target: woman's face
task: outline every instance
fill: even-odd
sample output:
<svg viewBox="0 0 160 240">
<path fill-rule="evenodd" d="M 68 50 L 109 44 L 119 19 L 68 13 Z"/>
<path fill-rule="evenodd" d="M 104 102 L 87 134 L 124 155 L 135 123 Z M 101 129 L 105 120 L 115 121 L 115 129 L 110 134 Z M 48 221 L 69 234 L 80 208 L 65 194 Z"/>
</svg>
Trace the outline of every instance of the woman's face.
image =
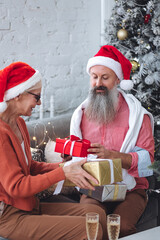
<svg viewBox="0 0 160 240">
<path fill-rule="evenodd" d="M 41 93 L 41 88 L 33 90 L 32 90 L 28 92 L 26 91 L 23 95 L 22 93 L 19 97 L 19 102 L 17 104 L 20 115 L 27 116 L 31 116 L 32 112 L 32 111 L 36 106 L 37 105 L 41 105 L 40 95 Z"/>
</svg>

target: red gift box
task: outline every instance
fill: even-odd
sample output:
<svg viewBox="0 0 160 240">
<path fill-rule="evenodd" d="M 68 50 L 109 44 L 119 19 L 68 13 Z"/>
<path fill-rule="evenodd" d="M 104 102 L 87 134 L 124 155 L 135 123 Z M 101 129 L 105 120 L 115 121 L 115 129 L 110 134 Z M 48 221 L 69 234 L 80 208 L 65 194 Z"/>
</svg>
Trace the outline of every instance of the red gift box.
<svg viewBox="0 0 160 240">
<path fill-rule="evenodd" d="M 90 148 L 90 141 L 85 139 L 81 139 L 76 136 L 72 135 L 71 134 L 70 139 L 62 139 L 56 138 L 56 141 L 55 152 L 57 152 L 73 156 L 78 157 L 87 157 L 88 154 L 87 149 Z"/>
</svg>

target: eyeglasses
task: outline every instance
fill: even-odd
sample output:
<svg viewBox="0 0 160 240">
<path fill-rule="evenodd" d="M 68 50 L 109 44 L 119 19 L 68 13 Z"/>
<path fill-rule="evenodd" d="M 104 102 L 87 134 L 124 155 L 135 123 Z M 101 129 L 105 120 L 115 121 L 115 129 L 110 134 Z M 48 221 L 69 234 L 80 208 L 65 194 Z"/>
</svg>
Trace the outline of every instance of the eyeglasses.
<svg viewBox="0 0 160 240">
<path fill-rule="evenodd" d="M 28 91 L 26 92 L 32 95 L 34 95 L 34 96 L 36 100 L 37 103 L 40 99 L 41 97 L 41 95 L 33 94 L 35 93 L 29 92 Z"/>
</svg>

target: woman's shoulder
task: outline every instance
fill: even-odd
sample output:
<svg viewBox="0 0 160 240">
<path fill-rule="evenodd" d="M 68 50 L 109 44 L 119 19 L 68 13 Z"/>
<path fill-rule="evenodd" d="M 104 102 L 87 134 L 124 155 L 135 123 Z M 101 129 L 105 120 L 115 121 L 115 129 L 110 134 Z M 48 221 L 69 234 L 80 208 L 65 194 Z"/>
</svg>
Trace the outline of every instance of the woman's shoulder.
<svg viewBox="0 0 160 240">
<path fill-rule="evenodd" d="M 0 129 L 1 133 L 4 129 L 4 132 L 6 130 L 10 130 L 10 127 L 7 123 L 0 119 Z"/>
<path fill-rule="evenodd" d="M 8 141 L 11 130 L 10 126 L 5 122 L 4 121 L 0 119 L 0 145 L 2 146 L 5 141 L 5 144 L 7 140 Z"/>
</svg>

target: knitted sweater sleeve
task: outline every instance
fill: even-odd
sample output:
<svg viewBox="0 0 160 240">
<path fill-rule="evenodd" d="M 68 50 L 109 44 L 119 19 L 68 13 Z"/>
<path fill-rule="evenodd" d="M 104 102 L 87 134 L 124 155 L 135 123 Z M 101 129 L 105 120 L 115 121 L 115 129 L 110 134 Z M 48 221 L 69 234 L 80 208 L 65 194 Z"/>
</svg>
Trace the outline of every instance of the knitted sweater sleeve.
<svg viewBox="0 0 160 240">
<path fill-rule="evenodd" d="M 57 182 L 66 179 L 62 168 L 57 168 L 43 174 L 37 174 L 33 176 L 30 173 L 30 169 L 28 168 L 24 158 L 22 149 L 21 149 L 20 145 L 14 135 L 9 133 L 8 130 L 1 128 L 0 131 L 1 132 L 0 137 L 0 183 L 4 190 L 13 198 L 18 198 L 22 197 L 23 198 L 32 196 L 41 191 L 42 191 Z"/>
</svg>

